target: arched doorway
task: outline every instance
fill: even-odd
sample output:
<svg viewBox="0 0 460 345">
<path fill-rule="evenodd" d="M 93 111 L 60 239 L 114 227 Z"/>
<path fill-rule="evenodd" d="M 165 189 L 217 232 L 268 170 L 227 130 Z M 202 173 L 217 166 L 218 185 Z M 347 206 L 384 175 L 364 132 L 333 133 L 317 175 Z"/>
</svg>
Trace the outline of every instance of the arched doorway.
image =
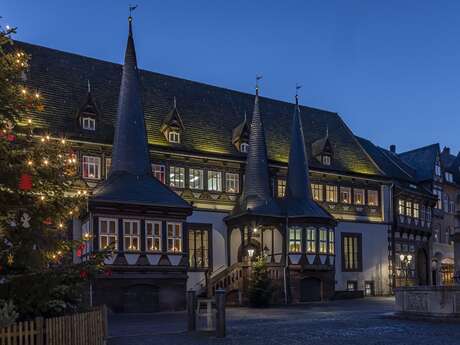
<svg viewBox="0 0 460 345">
<path fill-rule="evenodd" d="M 428 274 L 429 271 L 428 266 L 428 258 L 425 249 L 420 248 L 417 252 L 416 260 L 416 264 L 417 270 L 416 268 L 417 276 L 417 284 L 420 285 L 428 285 L 429 281 Z"/>
<path fill-rule="evenodd" d="M 321 301 L 322 299 L 321 288 L 322 290 L 322 283 L 320 279 L 311 277 L 307 277 L 300 281 L 300 296 L 301 302 Z"/>
<path fill-rule="evenodd" d="M 123 306 L 124 312 L 131 313 L 145 313 L 154 312 L 159 310 L 159 288 L 155 286 L 147 285 L 133 285 L 125 289 L 123 295 Z"/>
</svg>

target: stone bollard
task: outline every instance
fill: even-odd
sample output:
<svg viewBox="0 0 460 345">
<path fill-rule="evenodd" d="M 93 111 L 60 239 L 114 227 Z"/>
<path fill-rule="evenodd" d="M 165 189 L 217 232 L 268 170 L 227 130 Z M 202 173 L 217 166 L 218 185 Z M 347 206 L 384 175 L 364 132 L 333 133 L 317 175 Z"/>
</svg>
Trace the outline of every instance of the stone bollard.
<svg viewBox="0 0 460 345">
<path fill-rule="evenodd" d="M 216 336 L 219 338 L 224 338 L 226 335 L 226 318 L 225 311 L 226 297 L 226 293 L 225 289 L 218 289 L 215 293 L 215 298 L 217 311 L 216 322 Z"/>
<path fill-rule="evenodd" d="M 196 293 L 194 290 L 191 290 L 187 291 L 187 305 L 188 325 L 188 331 L 191 332 L 196 331 L 196 305 L 197 301 L 196 297 Z"/>
</svg>

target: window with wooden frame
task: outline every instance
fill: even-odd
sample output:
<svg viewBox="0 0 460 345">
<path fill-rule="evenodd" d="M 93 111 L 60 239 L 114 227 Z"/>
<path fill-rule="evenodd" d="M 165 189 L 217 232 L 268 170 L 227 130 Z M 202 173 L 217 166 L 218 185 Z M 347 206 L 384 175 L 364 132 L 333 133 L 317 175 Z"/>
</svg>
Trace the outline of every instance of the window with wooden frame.
<svg viewBox="0 0 460 345">
<path fill-rule="evenodd" d="M 412 215 L 412 202 L 410 201 L 406 201 L 405 207 L 406 209 L 406 216 L 412 217 L 413 213 Z"/>
<path fill-rule="evenodd" d="M 189 168 L 189 185 L 190 189 L 202 190 L 203 188 L 203 175 L 204 173 L 202 169 Z"/>
<path fill-rule="evenodd" d="M 338 198 L 337 193 L 337 186 L 331 185 L 326 185 L 326 201 L 336 203 Z"/>
<path fill-rule="evenodd" d="M 112 163 L 112 159 L 110 157 L 106 157 L 105 160 L 105 175 L 106 179 L 108 178 L 110 171 Z"/>
<path fill-rule="evenodd" d="M 208 190 L 211 191 L 218 191 L 218 192 L 222 191 L 222 173 L 219 171 L 208 171 Z"/>
<path fill-rule="evenodd" d="M 245 153 L 247 153 L 249 148 L 249 144 L 245 142 L 244 142 L 240 144 L 240 152 Z"/>
<path fill-rule="evenodd" d="M 342 271 L 354 272 L 358 272 L 362 271 L 362 235 L 355 233 L 342 233 Z"/>
<path fill-rule="evenodd" d="M 321 184 L 311 184 L 312 194 L 314 200 L 317 201 L 323 201 L 324 197 L 323 196 L 323 185 Z"/>
<path fill-rule="evenodd" d="M 168 252 L 173 253 L 178 253 L 182 252 L 182 223 L 178 223 L 168 222 L 167 225 L 167 239 L 168 249 L 167 247 Z"/>
<path fill-rule="evenodd" d="M 162 227 L 162 222 L 158 221 L 147 221 L 145 222 L 146 234 L 146 251 L 155 252 L 160 252 L 162 249 L 161 241 Z"/>
<path fill-rule="evenodd" d="M 138 220 L 124 219 L 123 222 L 124 249 L 126 251 L 140 251 L 140 221 Z"/>
<path fill-rule="evenodd" d="M 357 205 L 364 205 L 365 203 L 365 196 L 364 189 L 354 189 L 354 204 Z"/>
<path fill-rule="evenodd" d="M 86 179 L 95 179 L 99 180 L 101 176 L 101 157 L 89 156 L 84 155 L 82 158 L 82 177 Z"/>
<path fill-rule="evenodd" d="M 171 143 L 179 143 L 181 142 L 180 137 L 180 133 L 177 131 L 170 130 L 168 134 L 168 141 Z"/>
<path fill-rule="evenodd" d="M 159 164 L 152 164 L 152 168 L 153 176 L 157 179 L 164 184 L 165 184 L 166 170 L 165 165 Z"/>
<path fill-rule="evenodd" d="M 405 215 L 405 201 L 403 199 L 399 199 L 398 202 L 398 211 L 400 215 Z"/>
<path fill-rule="evenodd" d="M 185 188 L 185 169 L 184 167 L 170 166 L 169 179 L 169 183 L 171 187 L 180 188 Z"/>
<path fill-rule="evenodd" d="M 378 206 L 379 204 L 378 191 L 376 190 L 368 190 L 367 193 L 368 201 L 368 205 L 371 206 Z"/>
<path fill-rule="evenodd" d="M 329 253 L 330 255 L 334 255 L 335 253 L 335 236 L 334 229 L 329 229 Z"/>
<path fill-rule="evenodd" d="M 417 219 L 420 217 L 420 212 L 419 207 L 420 207 L 419 203 L 414 202 L 413 205 L 413 217 Z"/>
<path fill-rule="evenodd" d="M 207 269 L 209 266 L 209 242 L 210 244 L 209 235 L 209 230 L 207 229 L 190 228 L 188 231 L 188 239 L 189 245 L 188 249 L 189 253 L 189 265 L 191 269 Z"/>
<path fill-rule="evenodd" d="M 306 230 L 306 252 L 309 253 L 316 253 L 316 228 L 312 227 L 308 227 Z"/>
<path fill-rule="evenodd" d="M 239 193 L 239 174 L 235 173 L 226 173 L 225 177 L 226 181 L 226 191 L 229 193 Z"/>
<path fill-rule="evenodd" d="M 105 249 L 112 246 L 114 250 L 118 250 L 118 220 L 109 218 L 99 218 L 99 249 Z"/>
<path fill-rule="evenodd" d="M 81 121 L 82 121 L 82 128 L 85 130 L 95 131 L 96 127 L 96 121 L 94 118 L 88 117 L 83 117 Z"/>
<path fill-rule="evenodd" d="M 327 247 L 328 233 L 328 229 L 326 228 L 320 228 L 319 231 L 319 253 L 322 254 L 326 254 L 327 252 Z"/>
<path fill-rule="evenodd" d="M 295 226 L 289 228 L 289 252 L 292 253 L 299 253 L 301 252 L 302 242 L 302 228 L 297 226 Z"/>
<path fill-rule="evenodd" d="M 346 204 L 350 204 L 351 202 L 351 188 L 349 187 L 340 187 L 340 202 Z"/>
<path fill-rule="evenodd" d="M 284 179 L 279 179 L 281 178 L 277 179 L 277 196 L 280 197 L 280 198 L 285 196 L 286 186 L 286 180 Z"/>
</svg>

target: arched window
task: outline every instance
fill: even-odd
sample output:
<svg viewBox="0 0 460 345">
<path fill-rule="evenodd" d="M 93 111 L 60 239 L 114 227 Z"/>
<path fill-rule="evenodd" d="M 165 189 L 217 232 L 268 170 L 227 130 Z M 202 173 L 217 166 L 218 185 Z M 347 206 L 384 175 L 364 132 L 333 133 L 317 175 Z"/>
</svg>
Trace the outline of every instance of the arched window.
<svg viewBox="0 0 460 345">
<path fill-rule="evenodd" d="M 180 143 L 180 133 L 176 131 L 170 131 L 168 134 L 168 141 L 171 143 Z"/>
<path fill-rule="evenodd" d="M 249 144 L 244 142 L 240 144 L 240 152 L 246 153 L 248 152 Z"/>
</svg>

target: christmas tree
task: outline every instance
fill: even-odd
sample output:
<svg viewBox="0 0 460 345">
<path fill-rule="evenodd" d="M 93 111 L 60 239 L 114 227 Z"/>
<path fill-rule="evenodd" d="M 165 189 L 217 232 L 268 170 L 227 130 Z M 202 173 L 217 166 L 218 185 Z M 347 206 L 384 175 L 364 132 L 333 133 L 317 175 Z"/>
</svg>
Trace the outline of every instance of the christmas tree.
<svg viewBox="0 0 460 345">
<path fill-rule="evenodd" d="M 271 281 L 268 274 L 268 270 L 265 256 L 259 256 L 256 261 L 252 263 L 251 270 L 251 279 L 249 285 L 248 294 L 250 305 L 254 307 L 265 307 L 269 306 L 271 299 L 273 290 L 271 285 Z"/>
<path fill-rule="evenodd" d="M 86 280 L 103 268 L 104 253 L 98 254 L 85 254 L 87 242 L 69 240 L 70 226 L 73 218 L 78 217 L 86 205 L 87 191 L 76 189 L 77 175 L 76 156 L 66 139 L 53 133 L 48 133 L 34 124 L 44 109 L 40 90 L 34 90 L 27 86 L 27 74 L 31 57 L 25 52 L 17 49 L 10 37 L 16 32 L 14 28 L 0 27 L 0 294 L 3 305 L 13 306 L 23 320 L 38 315 L 47 316 L 58 315 L 77 310 L 81 305 L 81 292 Z M 74 265 L 72 255 L 74 251 L 83 258 L 80 263 Z M 92 239 L 87 235 L 86 240 Z"/>
</svg>

